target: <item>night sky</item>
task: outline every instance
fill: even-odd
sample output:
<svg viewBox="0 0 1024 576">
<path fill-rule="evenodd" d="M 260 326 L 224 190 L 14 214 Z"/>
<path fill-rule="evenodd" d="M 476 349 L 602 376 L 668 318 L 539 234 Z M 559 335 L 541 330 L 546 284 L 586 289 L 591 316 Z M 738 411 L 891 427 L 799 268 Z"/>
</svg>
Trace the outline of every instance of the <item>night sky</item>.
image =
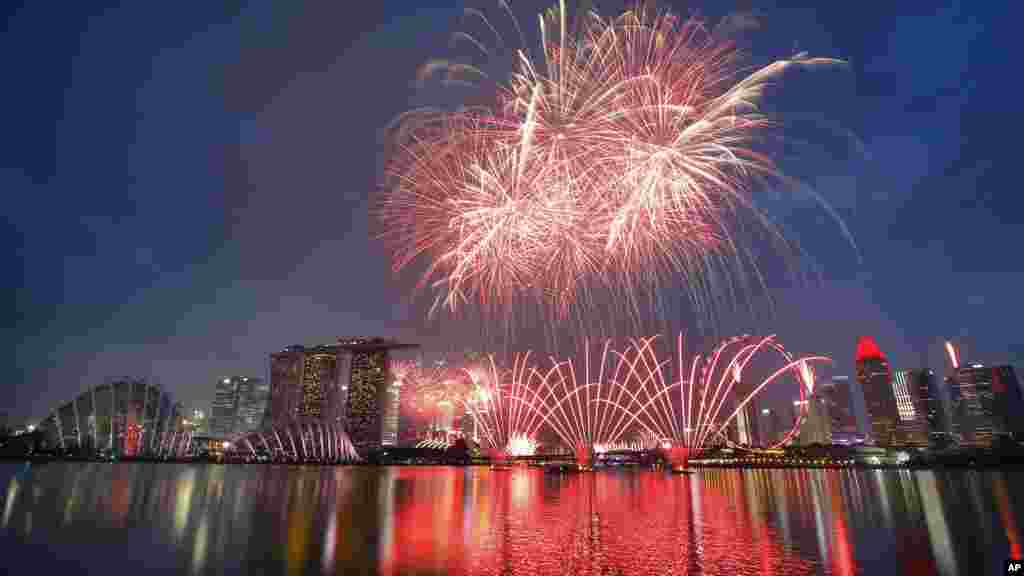
<svg viewBox="0 0 1024 576">
<path fill-rule="evenodd" d="M 86 387 L 119 376 L 153 377 L 189 406 L 208 405 L 218 375 L 266 375 L 268 353 L 294 343 L 315 344 L 350 335 L 385 335 L 420 342 L 429 353 L 473 346 L 476 330 L 448 318 L 426 322 L 421 305 L 409 304 L 415 277 L 392 275 L 383 247 L 370 238 L 369 208 L 381 162 L 380 129 L 417 99 L 412 83 L 417 67 L 431 57 L 452 55 L 448 42 L 466 5 L 492 9 L 492 0 L 202 2 L 178 4 L 79 1 L 55 9 L 46 2 L 4 3 L 1 39 L 0 193 L 4 199 L 0 286 L 10 313 L 1 335 L 11 358 L 0 365 L 11 424 L 42 416 Z M 844 243 L 834 224 L 796 201 L 775 213 L 805 247 L 822 281 L 794 286 L 778 279 L 768 281 L 775 314 L 728 319 L 722 330 L 778 334 L 791 350 L 834 356 L 836 373 L 850 374 L 857 336 L 871 334 L 898 369 L 938 363 L 937 343 L 945 336 L 969 343 L 968 359 L 984 362 L 1024 361 L 1018 293 L 1023 279 L 1020 246 L 1024 207 L 1017 176 L 1020 126 L 1019 19 L 1004 2 L 962 2 L 924 10 L 915 3 L 659 3 L 717 18 L 736 12 L 756 15 L 752 47 L 756 60 L 785 57 L 797 50 L 850 60 L 849 71 L 803 82 L 797 107 L 834 122 L 857 137 L 862 149 L 837 155 L 827 150 L 785 168 L 817 189 L 838 211 L 855 237 L 860 255 Z M 523 26 L 535 26 L 536 12 L 550 2 L 512 2 Z M 505 343 L 515 350 L 538 347 L 533 341 Z M 623 2 L 596 2 L 608 14 Z"/>
</svg>

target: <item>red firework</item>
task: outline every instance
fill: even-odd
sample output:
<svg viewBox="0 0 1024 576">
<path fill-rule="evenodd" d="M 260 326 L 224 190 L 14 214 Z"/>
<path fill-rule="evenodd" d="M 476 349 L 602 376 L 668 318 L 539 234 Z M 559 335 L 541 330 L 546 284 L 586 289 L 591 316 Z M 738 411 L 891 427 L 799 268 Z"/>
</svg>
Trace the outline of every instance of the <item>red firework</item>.
<svg viewBox="0 0 1024 576">
<path fill-rule="evenodd" d="M 427 264 L 419 286 L 432 289 L 436 305 L 454 311 L 472 301 L 486 310 L 507 309 L 525 292 L 554 307 L 561 317 L 598 285 L 632 303 L 643 290 L 655 289 L 670 277 L 684 277 L 692 303 L 700 306 L 746 282 L 752 258 L 736 225 L 738 216 L 781 240 L 778 230 L 750 201 L 754 182 L 776 174 L 774 163 L 754 146 L 773 123 L 757 109 L 765 86 L 789 67 L 834 64 L 839 61 L 798 56 L 746 73 L 734 45 L 714 37 L 700 20 L 681 20 L 671 14 L 653 15 L 641 8 L 607 20 L 591 12 L 570 30 L 564 4 L 541 17 L 543 59 L 537 65 L 521 51 L 511 81 L 497 86 L 493 105 L 452 111 L 414 111 L 401 116 L 378 214 L 393 252 L 396 271 L 420 260 Z M 447 65 L 448 76 L 471 67 Z"/>
</svg>

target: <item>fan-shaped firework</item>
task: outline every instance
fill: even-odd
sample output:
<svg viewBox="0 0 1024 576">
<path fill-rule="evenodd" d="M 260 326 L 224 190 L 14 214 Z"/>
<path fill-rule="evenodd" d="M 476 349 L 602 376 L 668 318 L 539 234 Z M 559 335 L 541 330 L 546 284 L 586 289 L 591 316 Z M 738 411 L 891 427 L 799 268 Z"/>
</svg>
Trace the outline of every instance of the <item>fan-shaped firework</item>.
<svg viewBox="0 0 1024 576">
<path fill-rule="evenodd" d="M 474 376 L 482 402 L 467 402 L 466 411 L 480 421 L 487 443 L 503 456 L 509 453 L 514 437 L 535 439 L 543 427 L 549 428 L 583 465 L 588 464 L 595 453 L 619 449 L 668 449 L 672 458 L 685 460 L 691 452 L 699 452 L 716 439 L 725 437 L 724 431 L 765 389 L 789 374 L 796 382 L 801 399 L 813 391 L 813 363 L 830 361 L 822 356 L 793 357 L 772 337 L 739 336 L 725 340 L 706 357 L 685 358 L 679 335 L 677 364 L 670 375 L 671 358 L 662 359 L 654 349 L 655 337 L 634 341 L 621 351 L 612 349 L 610 340 L 602 346 L 600 354 L 592 354 L 588 343 L 580 359 L 553 360 L 547 370 L 531 365 L 529 353 L 515 357 L 515 368 L 502 380 L 493 364 L 488 384 Z M 753 360 L 770 352 L 778 355 L 782 362 L 762 379 L 746 382 L 742 377 Z M 802 412 L 789 431 L 774 446 L 787 444 L 799 429 Z M 639 435 L 639 441 L 623 440 Z"/>
<path fill-rule="evenodd" d="M 618 436 L 619 431 L 638 426 L 647 432 L 663 439 L 671 453 L 685 461 L 691 453 L 698 452 L 714 439 L 721 439 L 734 446 L 724 432 L 736 419 L 749 413 L 746 409 L 766 387 L 789 374 L 796 382 L 800 399 L 800 412 L 785 435 L 768 447 L 775 448 L 789 443 L 798 431 L 807 409 L 804 397 L 813 393 L 814 383 L 813 362 L 830 362 L 829 358 L 821 356 L 794 357 L 772 336 L 761 338 L 742 336 L 726 339 L 706 357 L 698 356 L 686 363 L 682 335 L 677 340 L 677 361 L 674 379 L 670 381 L 664 369 L 671 361 L 660 359 L 653 349 L 654 338 L 637 340 L 621 356 L 629 366 L 627 377 L 610 383 L 622 391 L 625 400 L 598 400 L 612 403 L 629 417 L 611 435 Z M 752 360 L 767 353 L 776 353 L 782 364 L 760 381 L 745 382 L 743 376 Z"/>
<path fill-rule="evenodd" d="M 534 371 L 528 370 L 529 354 L 515 357 L 512 370 L 500 371 L 492 356 L 488 362 L 468 368 L 466 372 L 473 383 L 474 391 L 463 399 L 462 405 L 466 412 L 473 420 L 479 442 L 487 447 L 493 459 L 502 460 L 509 456 L 524 456 L 534 453 L 538 445 L 536 435 L 543 420 L 538 412 L 526 405 L 522 398 L 529 399 L 536 394 L 530 386 Z"/>
<path fill-rule="evenodd" d="M 777 241 L 783 239 L 771 222 L 753 206 L 750 194 L 757 179 L 776 174 L 774 163 L 754 145 L 773 124 L 758 108 L 765 87 L 788 68 L 833 64 L 839 61 L 798 56 L 746 73 L 735 47 L 711 34 L 699 20 L 681 20 L 670 14 L 654 16 L 640 8 L 610 20 L 589 12 L 570 30 L 564 5 L 541 16 L 543 62 L 535 63 L 521 51 L 510 83 L 498 85 L 493 105 L 452 111 L 415 111 L 402 117 L 395 134 L 395 151 L 387 167 L 387 186 L 378 209 L 398 270 L 421 258 L 427 265 L 421 283 L 435 289 L 435 303 L 454 311 L 471 300 L 492 311 L 512 305 L 522 293 L 531 293 L 563 315 L 598 286 L 634 304 L 643 289 L 657 288 L 669 277 L 681 275 L 696 307 L 743 287 L 754 263 L 739 225 L 755 224 Z M 447 66 L 449 75 L 471 69 Z"/>
</svg>

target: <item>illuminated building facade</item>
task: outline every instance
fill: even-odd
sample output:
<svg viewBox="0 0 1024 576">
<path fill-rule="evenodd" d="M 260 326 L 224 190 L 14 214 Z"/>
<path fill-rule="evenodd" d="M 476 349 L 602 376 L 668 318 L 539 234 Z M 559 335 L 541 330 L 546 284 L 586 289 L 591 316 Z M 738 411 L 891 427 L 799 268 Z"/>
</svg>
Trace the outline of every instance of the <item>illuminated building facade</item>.
<svg viewBox="0 0 1024 576">
<path fill-rule="evenodd" d="M 759 445 L 762 443 L 758 433 L 758 428 L 757 409 L 756 402 L 752 401 L 746 404 L 737 414 L 735 421 L 737 440 L 740 445 L 753 446 Z M 737 398 L 745 398 L 752 392 L 753 387 L 741 381 L 737 381 L 734 386 Z"/>
<path fill-rule="evenodd" d="M 816 388 L 816 393 L 806 400 L 794 402 L 794 410 L 798 418 L 801 406 L 806 404 L 807 412 L 801 425 L 797 442 L 801 445 L 817 444 L 828 445 L 832 444 L 832 435 L 830 409 L 827 396 L 820 394 L 820 388 Z"/>
<path fill-rule="evenodd" d="M 928 377 L 928 370 L 901 370 L 893 373 L 892 387 L 897 406 L 898 423 L 893 445 L 916 447 L 926 447 L 929 443 L 927 419 L 928 408 L 926 399 L 921 397 L 921 380 Z"/>
<path fill-rule="evenodd" d="M 383 420 L 382 445 L 391 446 L 398 446 L 399 431 L 401 383 L 392 379 L 391 381 L 386 384 L 387 393 L 385 401 Z"/>
<path fill-rule="evenodd" d="M 911 380 L 912 389 L 916 391 L 915 398 L 915 404 L 919 417 L 923 417 L 923 423 L 921 427 L 927 436 L 927 442 L 929 446 L 938 448 L 947 446 L 950 442 L 948 430 L 948 419 L 937 384 L 938 380 L 932 370 L 923 369 L 914 371 Z"/>
<path fill-rule="evenodd" d="M 159 385 L 149 383 L 141 379 L 122 379 L 89 388 L 75 399 L 57 407 L 46 421 L 47 432 L 58 449 L 86 455 L 101 453 L 129 457 L 170 455 L 170 450 L 185 446 L 179 441 L 185 438 L 185 412 L 183 406 L 173 402 L 169 394 L 162 391 Z"/>
<path fill-rule="evenodd" d="M 218 379 L 215 386 L 215 394 L 211 409 L 210 433 L 214 436 L 223 438 L 233 434 L 237 409 L 237 401 L 236 388 L 240 377 Z"/>
<path fill-rule="evenodd" d="M 269 407 L 270 387 L 269 383 L 260 378 L 249 378 L 247 382 L 247 389 L 244 395 L 240 394 L 236 428 L 237 433 L 242 434 L 256 431 L 262 429 L 266 424 Z"/>
<path fill-rule="evenodd" d="M 351 439 L 357 447 L 370 446 L 375 447 L 383 444 L 383 418 L 388 399 L 389 377 L 387 351 L 355 351 L 352 356 L 347 408 L 347 428 Z"/>
<path fill-rule="evenodd" d="M 770 408 L 761 408 L 758 413 L 758 420 L 757 427 L 760 434 L 759 443 L 762 446 L 770 445 L 780 440 L 786 431 L 785 423 L 781 414 L 778 410 Z"/>
<path fill-rule="evenodd" d="M 346 388 L 342 381 L 348 371 L 349 353 L 338 345 L 323 345 L 307 347 L 296 345 L 272 354 L 270 360 L 269 421 L 260 423 L 283 427 L 296 422 L 343 423 L 344 417 L 343 411 Z"/>
<path fill-rule="evenodd" d="M 395 383 L 390 368 L 390 351 L 397 349 L 407 349 L 415 346 L 377 338 L 349 340 L 340 344 L 352 354 L 346 408 L 348 433 L 355 447 L 372 449 L 382 446 L 396 445 L 398 441 L 401 386 Z"/>
<path fill-rule="evenodd" d="M 871 337 L 861 337 L 858 343 L 855 357 L 858 382 L 863 390 L 867 415 L 870 425 L 870 439 L 876 445 L 886 446 L 898 443 L 897 436 L 899 417 L 898 407 L 892 384 L 892 376 L 888 361 Z"/>
<path fill-rule="evenodd" d="M 830 434 L 833 442 L 844 443 L 851 443 L 857 437 L 857 422 L 853 407 L 852 393 L 849 376 L 834 376 L 829 380 L 819 384 L 819 392 L 828 404 L 830 420 Z"/>
<path fill-rule="evenodd" d="M 232 436 L 257 430 L 263 425 L 263 418 L 266 411 L 270 387 L 260 378 L 236 376 L 219 379 L 216 384 L 215 397 L 211 408 L 210 435 L 219 438 L 228 438 Z"/>
<path fill-rule="evenodd" d="M 1000 439 L 1024 440 L 1024 427 L 1022 421 L 1024 403 L 1015 372 L 1011 366 L 988 367 L 980 364 L 970 364 L 958 367 L 952 391 L 952 417 L 955 433 L 959 434 L 960 444 L 966 447 L 990 448 Z"/>
<path fill-rule="evenodd" d="M 398 439 L 401 386 L 395 383 L 390 370 L 390 350 L 415 347 L 379 338 L 341 339 L 335 344 L 310 347 L 293 346 L 271 355 L 270 413 L 273 425 L 282 428 L 294 423 L 314 423 L 342 425 L 355 445 L 360 448 L 372 448 L 397 444 Z"/>
</svg>

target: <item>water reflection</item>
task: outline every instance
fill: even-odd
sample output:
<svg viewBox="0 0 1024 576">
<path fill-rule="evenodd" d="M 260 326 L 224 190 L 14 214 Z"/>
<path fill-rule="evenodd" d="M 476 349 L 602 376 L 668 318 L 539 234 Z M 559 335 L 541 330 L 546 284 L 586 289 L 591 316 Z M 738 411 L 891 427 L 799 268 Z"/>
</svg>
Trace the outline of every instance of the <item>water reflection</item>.
<svg viewBox="0 0 1024 576">
<path fill-rule="evenodd" d="M 934 573 L 952 575 L 996 571 L 1007 556 L 1021 554 L 1019 483 L 1024 480 L 1021 473 L 803 470 L 709 470 L 687 477 L 637 470 L 557 477 L 526 468 L 502 472 L 483 468 L 329 468 L 274 466 L 236 467 L 97 463 L 2 467 L 3 505 L 0 538 L 8 555 L 25 546 L 45 546 L 53 554 L 39 554 L 40 571 L 87 562 L 86 571 L 107 574 L 127 573 L 133 557 L 157 572 L 203 574 L 521 574 L 531 576 L 554 574 L 875 574 Z"/>
</svg>

